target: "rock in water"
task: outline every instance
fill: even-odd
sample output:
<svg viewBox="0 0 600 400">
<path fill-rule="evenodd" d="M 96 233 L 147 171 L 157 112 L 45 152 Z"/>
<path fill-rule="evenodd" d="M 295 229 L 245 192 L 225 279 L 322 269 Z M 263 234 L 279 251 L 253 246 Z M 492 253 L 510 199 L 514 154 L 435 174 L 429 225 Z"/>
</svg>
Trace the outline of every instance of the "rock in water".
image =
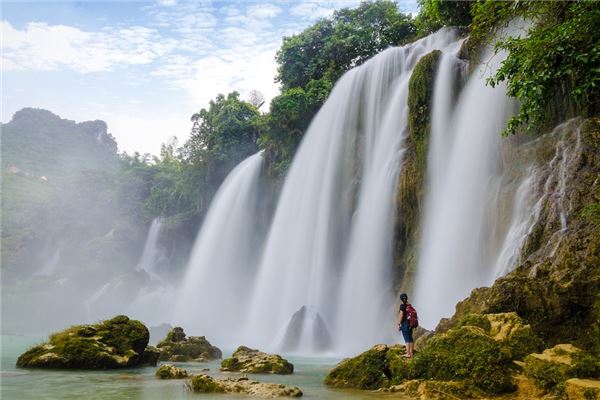
<svg viewBox="0 0 600 400">
<path fill-rule="evenodd" d="M 231 358 L 224 359 L 221 364 L 221 371 L 236 371 L 250 373 L 262 373 L 285 374 L 289 374 L 293 373 L 293 365 L 279 355 L 273 354 L 268 354 L 255 349 L 251 349 L 241 345 L 233 354 Z"/>
<path fill-rule="evenodd" d="M 206 361 L 218 359 L 222 358 L 222 353 L 220 349 L 210 344 L 204 336 L 197 337 L 195 336 L 186 337 L 184 330 L 180 327 L 175 327 L 168 333 L 166 338 L 157 344 L 160 351 L 160 361 L 184 362 L 189 361 Z"/>
<path fill-rule="evenodd" d="M 199 393 L 240 393 L 260 397 L 301 397 L 303 394 L 299 388 L 286 386 L 281 384 L 267 383 L 262 383 L 244 378 L 219 380 L 204 374 L 193 376 L 190 384 L 192 391 Z"/>
<path fill-rule="evenodd" d="M 160 379 L 180 379 L 187 378 L 189 373 L 184 369 L 178 368 L 174 366 L 169 364 L 162 365 L 156 372 L 155 376 Z"/>
<path fill-rule="evenodd" d="M 28 350 L 19 357 L 16 363 L 17 367 L 36 368 L 108 369 L 138 366 L 144 364 L 156 364 L 156 360 L 152 355 L 152 349 L 146 354 L 146 349 L 149 338 L 149 332 L 145 325 L 140 322 L 122 315 L 98 324 L 74 326 L 63 331 L 50 335 L 48 342 L 35 346 Z"/>
<path fill-rule="evenodd" d="M 332 341 L 331 336 L 324 320 L 319 312 L 312 311 L 305 306 L 303 306 L 293 314 L 287 327 L 282 341 L 279 347 L 284 351 L 296 351 L 304 344 L 311 350 L 318 351 L 322 351 L 328 349 L 331 345 Z M 311 341 L 309 343 L 302 343 L 303 339 Z"/>
</svg>

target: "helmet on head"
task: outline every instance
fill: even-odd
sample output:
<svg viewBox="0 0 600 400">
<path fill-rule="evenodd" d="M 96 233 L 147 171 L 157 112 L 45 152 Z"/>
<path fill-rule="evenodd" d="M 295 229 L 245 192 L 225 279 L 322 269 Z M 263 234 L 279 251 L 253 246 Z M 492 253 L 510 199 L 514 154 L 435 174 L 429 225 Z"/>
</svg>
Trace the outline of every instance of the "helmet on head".
<svg viewBox="0 0 600 400">
<path fill-rule="evenodd" d="M 400 298 L 402 301 L 406 301 L 408 298 L 407 294 L 406 293 L 402 293 L 400 296 Z"/>
</svg>

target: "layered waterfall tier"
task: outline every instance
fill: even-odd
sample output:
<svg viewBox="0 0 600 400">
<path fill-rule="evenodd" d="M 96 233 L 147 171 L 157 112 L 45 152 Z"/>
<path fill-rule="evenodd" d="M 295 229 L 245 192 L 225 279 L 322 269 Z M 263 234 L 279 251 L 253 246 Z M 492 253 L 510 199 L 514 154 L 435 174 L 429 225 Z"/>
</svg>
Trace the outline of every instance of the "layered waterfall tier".
<svg viewBox="0 0 600 400">
<path fill-rule="evenodd" d="M 517 108 L 502 85 L 492 88 L 486 85 L 486 78 L 498 65 L 502 56 L 493 57 L 467 75 L 468 63 L 458 57 L 463 42 L 452 29 L 444 29 L 410 45 L 385 50 L 367 62 L 347 72 L 338 82 L 307 130 L 286 177 L 267 231 L 257 225 L 257 204 L 262 202 L 260 191 L 260 155 L 251 156 L 232 172 L 217 194 L 196 241 L 176 308 L 176 322 L 208 335 L 220 346 L 233 348 L 242 344 L 269 350 L 306 354 L 324 353 L 350 354 L 376 343 L 397 343 L 396 320 L 398 271 L 394 269 L 394 223 L 398 217 L 396 200 L 408 128 L 409 79 L 420 58 L 439 49 L 431 106 L 431 128 L 428 143 L 424 208 L 420 219 L 416 282 L 402 283 L 413 288 L 410 294 L 426 328 L 433 328 L 439 319 L 452 314 L 454 305 L 476 287 L 487 285 L 513 268 L 536 219 L 539 194 L 534 189 L 541 179 L 534 165 L 524 165 L 517 174 L 507 172 L 502 154 L 504 143 L 500 133 Z"/>
</svg>

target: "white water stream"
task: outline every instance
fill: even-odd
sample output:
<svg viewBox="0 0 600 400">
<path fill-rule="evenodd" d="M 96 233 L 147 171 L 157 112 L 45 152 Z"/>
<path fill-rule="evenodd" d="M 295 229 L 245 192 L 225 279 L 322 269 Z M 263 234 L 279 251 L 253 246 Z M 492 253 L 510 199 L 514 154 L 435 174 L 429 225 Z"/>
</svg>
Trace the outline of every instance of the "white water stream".
<svg viewBox="0 0 600 400">
<path fill-rule="evenodd" d="M 425 326 L 432 329 L 440 318 L 451 314 L 455 304 L 476 287 L 491 284 L 496 277 L 512 269 L 535 215 L 532 183 L 536 180 L 535 169 L 504 191 L 500 133 L 517 105 L 505 95 L 505 86 L 487 87 L 484 80 L 500 61 L 496 56 L 466 81 L 466 63 L 457 57 L 461 43 L 453 30 L 446 29 L 407 46 L 387 49 L 361 66 L 349 71 L 337 82 L 329 98 L 313 120 L 297 152 L 284 183 L 268 233 L 256 228 L 256 205 L 259 201 L 260 155 L 256 155 L 243 162 L 228 176 L 212 205 L 196 241 L 176 310 L 175 322 L 231 349 L 242 344 L 270 351 L 351 354 L 382 342 L 399 342 L 394 330 L 396 297 L 392 281 L 395 198 L 407 127 L 408 81 L 418 58 L 438 48 L 442 53 L 434 90 L 425 208 L 415 293 L 410 293 Z M 500 193 L 509 193 L 509 222 L 503 223 L 499 211 Z"/>
</svg>

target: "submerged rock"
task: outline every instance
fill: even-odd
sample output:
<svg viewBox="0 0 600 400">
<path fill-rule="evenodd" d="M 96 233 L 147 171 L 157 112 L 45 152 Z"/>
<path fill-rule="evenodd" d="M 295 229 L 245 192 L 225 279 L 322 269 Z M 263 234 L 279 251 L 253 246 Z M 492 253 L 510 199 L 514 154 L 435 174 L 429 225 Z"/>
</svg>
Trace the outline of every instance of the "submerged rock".
<svg viewBox="0 0 600 400">
<path fill-rule="evenodd" d="M 131 367 L 147 364 L 157 365 L 151 348 L 146 355 L 146 348 L 149 338 L 148 329 L 140 322 L 122 315 L 98 324 L 74 326 L 63 331 L 50 335 L 48 342 L 35 346 L 28 350 L 19 357 L 16 363 L 17 367 L 39 368 L 107 369 Z"/>
<path fill-rule="evenodd" d="M 303 306 L 293 314 L 287 327 L 282 341 L 280 347 L 283 351 L 294 351 L 299 349 L 303 337 L 311 342 L 306 344 L 314 351 L 322 351 L 327 349 L 331 346 L 332 340 L 331 336 L 325 322 L 320 313 L 309 309 L 305 306 Z"/>
<path fill-rule="evenodd" d="M 174 366 L 169 364 L 164 364 L 156 371 L 155 376 L 160 379 L 180 379 L 187 378 L 188 374 L 186 370 Z"/>
<path fill-rule="evenodd" d="M 210 344 L 204 336 L 197 337 L 195 336 L 186 337 L 184 330 L 180 327 L 175 327 L 167 334 L 166 338 L 157 344 L 160 351 L 160 361 L 182 362 L 191 361 L 206 361 L 218 359 L 222 358 L 222 353 L 220 349 Z"/>
<path fill-rule="evenodd" d="M 301 397 L 303 394 L 299 388 L 287 386 L 281 384 L 267 383 L 262 383 L 244 378 L 218 380 L 207 375 L 201 374 L 193 377 L 190 384 L 191 390 L 198 393 L 235 393 L 246 394 L 259 397 Z"/>
<path fill-rule="evenodd" d="M 278 355 L 274 354 L 268 354 L 255 349 L 251 349 L 241 345 L 232 355 L 232 357 L 223 360 L 221 364 L 221 371 L 235 371 L 251 373 L 292 374 L 294 368 L 292 364 Z"/>
</svg>

